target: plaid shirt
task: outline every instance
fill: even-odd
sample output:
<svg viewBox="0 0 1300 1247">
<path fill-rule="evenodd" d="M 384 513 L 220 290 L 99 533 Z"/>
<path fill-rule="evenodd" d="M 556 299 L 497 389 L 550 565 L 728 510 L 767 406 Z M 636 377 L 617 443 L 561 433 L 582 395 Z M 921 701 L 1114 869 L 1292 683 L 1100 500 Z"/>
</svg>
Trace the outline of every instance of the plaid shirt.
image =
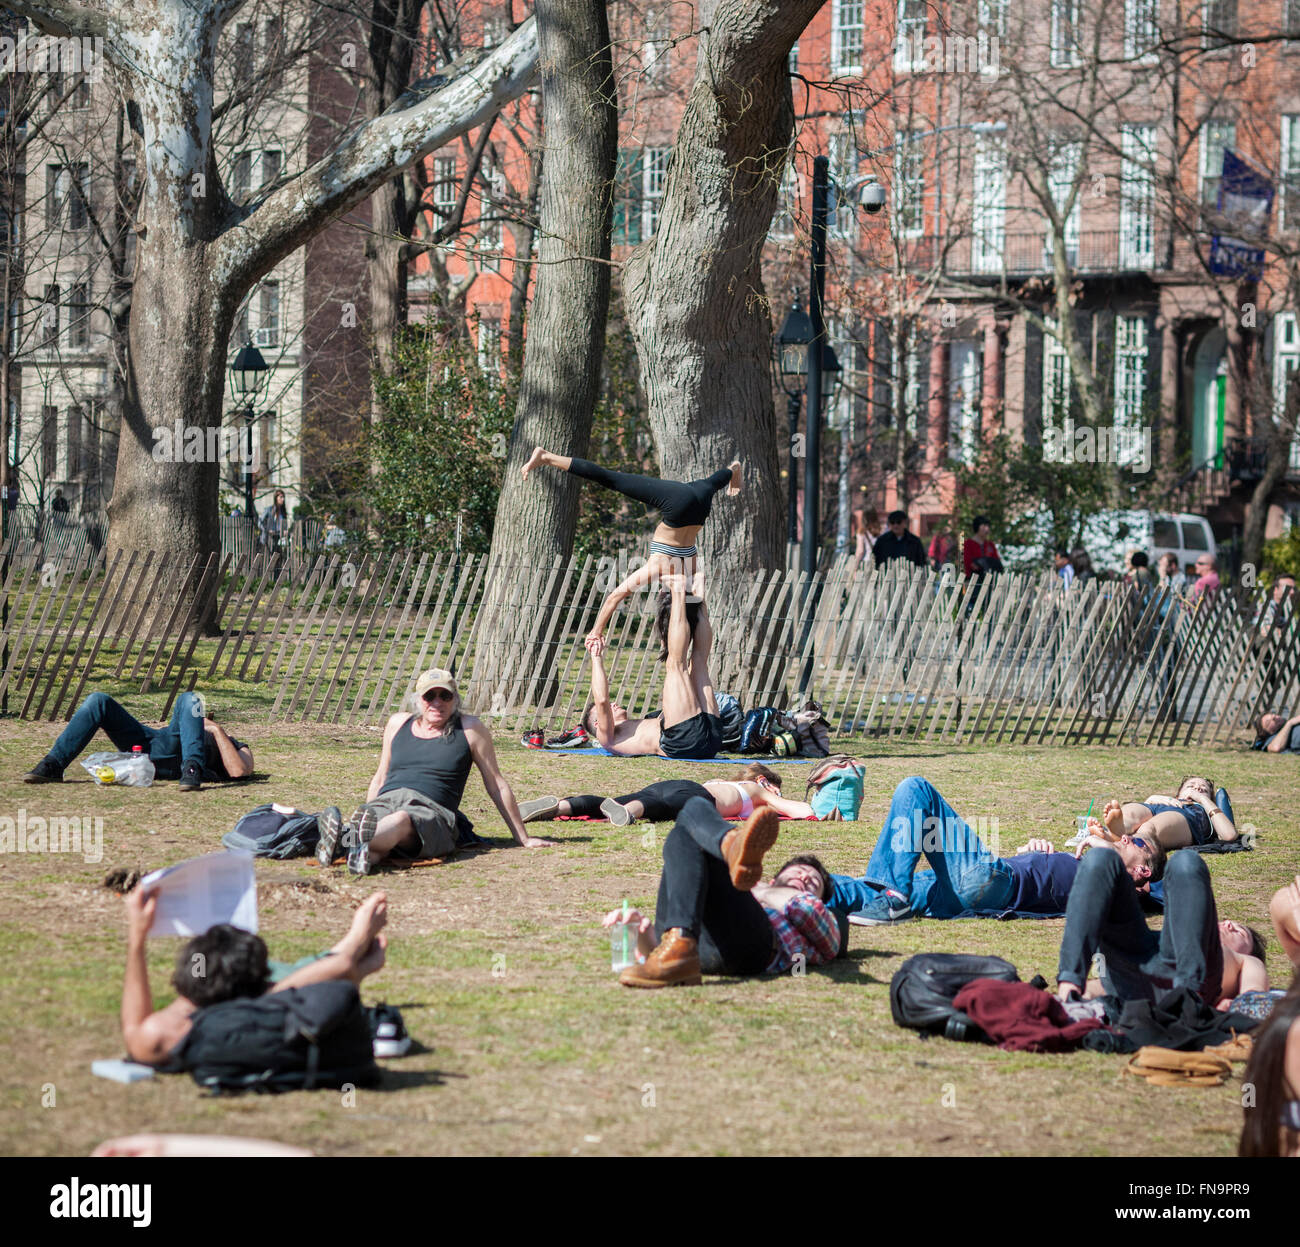
<svg viewBox="0 0 1300 1247">
<path fill-rule="evenodd" d="M 802 956 L 806 965 L 823 964 L 834 959 L 840 949 L 840 932 L 837 920 L 820 900 L 808 894 L 801 893 L 789 900 L 783 911 L 763 905 L 774 932 L 775 951 L 765 973 L 774 974 L 784 973 L 794 965 L 796 956 Z"/>
</svg>

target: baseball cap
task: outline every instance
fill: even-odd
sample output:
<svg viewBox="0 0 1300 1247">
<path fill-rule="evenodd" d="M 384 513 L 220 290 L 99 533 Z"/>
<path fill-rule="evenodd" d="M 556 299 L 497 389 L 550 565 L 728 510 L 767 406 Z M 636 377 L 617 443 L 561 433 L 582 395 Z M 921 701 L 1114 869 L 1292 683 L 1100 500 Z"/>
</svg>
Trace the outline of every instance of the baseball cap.
<svg viewBox="0 0 1300 1247">
<path fill-rule="evenodd" d="M 421 697 L 433 688 L 440 688 L 449 691 L 453 696 L 458 695 L 458 691 L 455 677 L 449 670 L 437 668 L 424 671 L 419 677 L 416 683 L 416 694 Z"/>
</svg>

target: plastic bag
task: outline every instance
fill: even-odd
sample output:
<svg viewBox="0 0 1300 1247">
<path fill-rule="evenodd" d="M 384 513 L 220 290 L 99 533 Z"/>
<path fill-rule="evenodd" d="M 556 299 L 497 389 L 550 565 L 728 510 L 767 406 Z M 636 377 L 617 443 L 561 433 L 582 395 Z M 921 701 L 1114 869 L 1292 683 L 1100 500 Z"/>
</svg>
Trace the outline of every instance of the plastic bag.
<svg viewBox="0 0 1300 1247">
<path fill-rule="evenodd" d="M 107 751 L 89 755 L 81 760 L 81 764 L 97 783 L 145 787 L 151 786 L 155 776 L 154 764 L 146 753 L 127 753 Z"/>
</svg>

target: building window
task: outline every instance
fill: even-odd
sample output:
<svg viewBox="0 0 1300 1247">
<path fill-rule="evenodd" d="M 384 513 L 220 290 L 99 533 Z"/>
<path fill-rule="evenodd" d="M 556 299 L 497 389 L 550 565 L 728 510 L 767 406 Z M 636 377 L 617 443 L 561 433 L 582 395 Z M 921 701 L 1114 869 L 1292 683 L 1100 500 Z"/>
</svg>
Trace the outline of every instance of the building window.
<svg viewBox="0 0 1300 1247">
<path fill-rule="evenodd" d="M 644 16 L 646 37 L 641 49 L 642 73 L 648 82 L 660 82 L 668 73 L 671 44 L 668 13 L 651 10 Z"/>
<path fill-rule="evenodd" d="M 1053 143 L 1050 151 L 1047 184 L 1049 194 L 1058 214 L 1063 211 L 1073 192 L 1082 153 L 1082 144 L 1073 140 L 1058 140 Z M 1077 194 L 1064 220 L 1062 229 L 1068 264 L 1075 265 L 1078 261 L 1080 204 Z M 1054 244 L 1050 236 L 1046 239 L 1045 252 L 1050 261 Z"/>
<path fill-rule="evenodd" d="M 982 355 L 979 342 L 971 341 L 954 341 L 949 344 L 949 425 L 948 454 L 950 459 L 961 464 L 972 464 L 977 456 L 981 419 L 982 377 Z"/>
<path fill-rule="evenodd" d="M 1155 263 L 1153 228 L 1153 215 L 1156 132 L 1154 126 L 1137 124 L 1121 126 L 1120 247 L 1120 264 L 1122 268 L 1143 269 L 1151 267 Z"/>
<path fill-rule="evenodd" d="M 928 359 L 924 358 L 916 323 L 914 320 L 909 324 L 905 342 L 902 376 L 903 391 L 902 398 L 905 437 L 915 438 L 921 425 L 922 387 L 923 368 L 928 368 Z"/>
<path fill-rule="evenodd" d="M 1292 114 L 1281 117 L 1280 199 L 1279 219 L 1281 230 L 1289 232 L 1300 230 L 1300 115 Z"/>
<path fill-rule="evenodd" d="M 977 7 L 977 22 L 980 31 L 989 37 L 1004 38 L 1007 32 L 1007 0 L 979 0 Z"/>
<path fill-rule="evenodd" d="M 58 408 L 52 405 L 46 405 L 42 407 L 41 450 L 42 478 L 48 481 L 55 478 L 57 473 L 58 423 Z"/>
<path fill-rule="evenodd" d="M 255 344 L 259 347 L 278 347 L 280 343 L 280 283 L 276 281 L 264 281 L 258 289 L 259 323 Z"/>
<path fill-rule="evenodd" d="M 1141 422 L 1146 384 L 1148 344 L 1146 319 L 1140 316 L 1118 315 L 1116 319 L 1116 332 L 1114 374 L 1114 426 L 1136 428 Z M 1128 467 L 1141 457 L 1135 439 L 1128 439 L 1121 445 L 1122 457 L 1116 461 Z"/>
<path fill-rule="evenodd" d="M 1079 34 L 1080 0 L 1051 0 L 1050 29 L 1050 59 L 1053 67 L 1072 67 L 1081 64 Z"/>
<path fill-rule="evenodd" d="M 502 202 L 506 189 L 504 179 L 498 170 L 485 162 L 481 168 L 480 175 L 482 187 L 480 194 L 480 225 L 477 237 L 477 247 L 481 266 L 485 271 L 499 272 L 503 245 L 503 233 L 500 215 Z"/>
<path fill-rule="evenodd" d="M 1155 49 L 1159 41 L 1158 14 L 1158 0 L 1125 0 L 1124 13 L 1124 56 L 1128 59 L 1140 59 L 1151 61 L 1156 59 Z"/>
<path fill-rule="evenodd" d="M 791 49 L 788 60 L 788 69 L 790 73 L 794 73 L 798 71 L 799 61 L 799 41 L 796 40 Z"/>
<path fill-rule="evenodd" d="M 1201 7 L 1202 19 L 1202 48 L 1211 49 L 1228 47 L 1230 38 L 1236 36 L 1238 29 L 1238 7 L 1237 0 L 1204 0 Z"/>
<path fill-rule="evenodd" d="M 1044 428 L 1051 426 L 1059 427 L 1069 413 L 1071 372 L 1069 354 L 1057 335 L 1057 326 L 1054 320 L 1048 319 L 1044 330 L 1043 349 L 1042 422 Z"/>
<path fill-rule="evenodd" d="M 482 45 L 485 50 L 499 46 L 505 40 L 507 32 L 505 19 L 500 15 L 485 17 L 483 21 Z"/>
<path fill-rule="evenodd" d="M 667 174 L 672 149 L 667 147 L 643 148 L 641 170 L 642 236 L 647 239 L 655 233 L 664 195 Z"/>
<path fill-rule="evenodd" d="M 863 0 L 832 0 L 831 27 L 831 75 L 845 75 L 861 73 L 862 59 L 864 6 Z"/>
<path fill-rule="evenodd" d="M 1273 363 L 1273 393 L 1275 408 L 1278 415 L 1285 413 L 1288 382 L 1291 375 L 1300 365 L 1300 325 L 1295 312 L 1283 312 L 1274 319 Z"/>
<path fill-rule="evenodd" d="M 800 196 L 800 181 L 792 153 L 783 168 L 779 189 L 777 206 L 773 219 L 770 235 L 773 239 L 790 240 L 795 236 L 795 224 Z"/>
<path fill-rule="evenodd" d="M 54 164 L 47 166 L 47 193 L 49 225 L 53 228 L 63 228 L 69 230 L 84 230 L 88 223 L 89 185 L 89 165 L 83 161 L 75 164 L 61 165 Z"/>
<path fill-rule="evenodd" d="M 232 168 L 232 197 L 238 204 L 246 201 L 250 193 L 252 184 L 252 169 L 253 153 L 244 151 L 236 156 Z"/>
<path fill-rule="evenodd" d="M 897 72 L 921 71 L 925 66 L 924 45 L 926 22 L 926 0 L 898 0 L 897 26 L 894 65 Z M 859 61 L 861 56 L 859 43 Z"/>
<path fill-rule="evenodd" d="M 974 186 L 972 216 L 972 268 L 977 272 L 998 272 L 1002 266 L 1005 241 L 1006 157 L 1004 145 L 998 140 L 979 136 L 974 159 Z"/>
<path fill-rule="evenodd" d="M 73 406 L 65 411 L 65 433 L 66 445 L 65 474 L 64 479 L 73 479 L 80 473 L 82 466 L 82 437 L 84 417 L 81 407 Z"/>
<path fill-rule="evenodd" d="M 234 32 L 235 46 L 232 60 L 234 82 L 241 86 L 251 80 L 254 70 L 254 25 L 250 22 L 237 23 Z"/>
<path fill-rule="evenodd" d="M 86 349 L 89 345 L 89 332 L 90 308 L 88 287 L 85 282 L 77 282 L 70 289 L 67 301 L 67 314 L 68 346 L 73 349 Z"/>
<path fill-rule="evenodd" d="M 99 420 L 102 416 L 102 410 L 96 403 L 89 412 L 79 408 L 82 420 L 80 442 L 80 454 L 77 470 L 79 476 L 89 482 L 97 481 L 99 474 Z"/>
<path fill-rule="evenodd" d="M 498 315 L 493 309 L 483 308 L 480 312 L 477 339 L 478 367 L 490 378 L 499 378 L 501 363 L 501 325 Z"/>
<path fill-rule="evenodd" d="M 849 128 L 828 136 L 828 173 L 830 181 L 831 202 L 834 207 L 834 213 L 829 222 L 831 231 L 840 238 L 853 236 L 857 220 L 852 193 L 841 195 L 840 188 L 848 187 L 857 175 L 859 154 L 854 133 Z M 851 124 L 852 118 L 848 117 L 845 124 Z"/>
<path fill-rule="evenodd" d="M 286 56 L 282 22 L 279 18 L 270 18 L 263 23 L 263 66 L 267 92 L 273 92 L 279 90 L 283 82 L 283 72 Z"/>
<path fill-rule="evenodd" d="M 278 150 L 264 150 L 261 155 L 260 187 L 264 189 L 274 184 L 280 177 L 283 165 L 283 154 Z"/>
<path fill-rule="evenodd" d="M 1283 28 L 1289 34 L 1300 35 L 1300 0 L 1285 0 L 1283 16 Z M 1300 42 L 1300 37 L 1287 40 L 1288 44 L 1294 45 Z"/>
<path fill-rule="evenodd" d="M 58 349 L 60 342 L 60 287 L 56 284 L 46 285 L 41 312 L 41 346 L 45 349 Z"/>
<path fill-rule="evenodd" d="M 922 236 L 924 229 L 924 200 L 925 188 L 924 165 L 924 148 L 920 141 L 920 135 L 909 132 L 896 132 L 894 159 L 894 193 L 895 231 L 900 237 L 915 238 Z"/>
<path fill-rule="evenodd" d="M 437 157 L 434 162 L 433 206 L 438 214 L 445 220 L 449 219 L 454 211 L 458 200 L 459 188 L 457 173 L 457 161 L 455 157 Z"/>
<path fill-rule="evenodd" d="M 1202 125 L 1200 137 L 1200 201 L 1203 207 L 1216 208 L 1222 175 L 1224 149 L 1235 147 L 1235 122 L 1209 120 Z"/>
</svg>

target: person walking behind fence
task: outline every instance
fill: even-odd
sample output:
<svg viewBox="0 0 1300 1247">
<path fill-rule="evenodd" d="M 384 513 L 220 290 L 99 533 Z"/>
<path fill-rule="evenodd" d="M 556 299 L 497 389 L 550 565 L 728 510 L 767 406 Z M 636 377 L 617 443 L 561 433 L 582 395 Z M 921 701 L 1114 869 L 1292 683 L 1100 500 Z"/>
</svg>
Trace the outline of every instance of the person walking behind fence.
<svg viewBox="0 0 1300 1247">
<path fill-rule="evenodd" d="M 877 539 L 872 550 L 875 566 L 882 569 L 891 561 L 904 560 L 923 568 L 928 566 L 924 547 L 919 537 L 908 529 L 906 512 L 894 510 L 887 517 L 888 530 Z"/>
<path fill-rule="evenodd" d="M 1210 599 L 1216 594 L 1220 586 L 1217 560 L 1213 555 L 1203 554 L 1196 561 L 1197 578 L 1190 591 L 1190 595 L 1193 600 Z"/>
<path fill-rule="evenodd" d="M 157 779 L 179 779 L 181 791 L 199 791 L 202 781 L 219 782 L 245 778 L 253 773 L 253 756 L 249 745 L 228 735 L 215 721 L 204 717 L 202 698 L 190 691 L 178 696 L 168 726 L 151 729 L 132 716 L 121 704 L 106 694 L 96 691 L 82 702 L 48 753 L 24 777 L 24 782 L 33 784 L 61 782 L 65 770 L 86 748 L 101 728 L 118 751 L 131 752 L 137 745 L 152 759 Z"/>
<path fill-rule="evenodd" d="M 430 669 L 419 675 L 415 690 L 419 710 L 393 714 L 386 725 L 380 759 L 363 803 L 345 824 L 337 807 L 329 807 L 321 817 L 317 859 L 323 865 L 331 865 L 341 852 L 347 854 L 349 870 L 364 876 L 385 859 L 414 860 L 446 856 L 473 840 L 471 824 L 459 810 L 471 764 L 478 767 L 486 791 L 520 847 L 552 847 L 556 842 L 528 836 L 513 791 L 498 766 L 491 734 L 480 720 L 463 712 L 455 677 L 445 669 Z"/>
<path fill-rule="evenodd" d="M 779 825 L 776 811 L 762 808 L 737 828 L 727 823 L 708 800 L 696 797 L 685 806 L 663 844 L 663 864 L 654 923 L 637 912 L 610 911 L 602 920 L 605 928 L 626 921 L 637 933 L 638 964 L 629 966 L 619 975 L 622 985 L 644 989 L 701 985 L 703 974 L 750 976 L 782 973 L 832 961 L 838 955 L 842 940 L 839 924 L 824 903 L 830 877 L 815 856 L 803 855 L 790 859 L 767 884 L 761 881 L 763 858 L 777 840 Z"/>
<path fill-rule="evenodd" d="M 963 545 L 963 566 L 965 577 L 981 576 L 991 573 L 1000 573 L 1004 570 L 995 544 L 991 539 L 991 525 L 986 516 L 975 516 L 972 527 L 974 536 L 967 537 Z"/>
<path fill-rule="evenodd" d="M 277 556 L 281 555 L 290 529 L 290 518 L 283 490 L 277 489 L 274 494 L 273 501 L 265 510 L 260 521 L 260 527 L 262 539 L 268 551 Z"/>
<path fill-rule="evenodd" d="M 1085 549 L 1081 547 L 1075 549 L 1071 555 L 1071 563 L 1075 572 L 1074 581 L 1082 588 L 1090 581 L 1097 578 L 1090 557 Z"/>
<path fill-rule="evenodd" d="M 1064 547 L 1058 547 L 1054 554 L 1054 565 L 1056 573 L 1061 580 L 1064 588 L 1068 589 L 1075 578 L 1075 572 L 1068 553 Z"/>
<path fill-rule="evenodd" d="M 853 516 L 855 549 L 854 554 L 854 569 L 859 568 L 872 550 L 882 531 L 882 526 L 877 509 L 872 507 L 862 511 L 854 511 Z"/>
<path fill-rule="evenodd" d="M 660 755 L 671 758 L 704 759 L 715 757 L 722 747 L 722 726 L 708 665 L 713 635 L 705 604 L 700 600 L 694 630 L 688 619 L 684 575 L 666 577 L 671 597 L 661 718 L 629 719 L 625 708 L 611 701 L 604 661 L 607 638 L 589 636 L 584 643 L 591 657 L 591 702 L 584 713 L 581 726 L 604 748 L 622 756 Z"/>
<path fill-rule="evenodd" d="M 942 573 L 944 567 L 950 565 L 955 566 L 957 554 L 957 540 L 950 530 L 940 528 L 932 536 L 928 551 L 929 564 L 936 573 Z"/>
<path fill-rule="evenodd" d="M 537 447 L 520 472 L 525 481 L 535 468 L 546 465 L 595 482 L 661 513 L 651 540 L 649 561 L 621 583 L 605 598 L 588 638 L 601 638 L 618 606 L 635 591 L 671 574 L 683 574 L 693 580 L 697 569 L 697 536 L 709 516 L 714 496 L 725 487 L 728 497 L 739 493 L 743 483 L 742 468 L 739 460 L 705 478 L 686 483 L 614 471 L 581 458 L 558 455 Z"/>
</svg>

